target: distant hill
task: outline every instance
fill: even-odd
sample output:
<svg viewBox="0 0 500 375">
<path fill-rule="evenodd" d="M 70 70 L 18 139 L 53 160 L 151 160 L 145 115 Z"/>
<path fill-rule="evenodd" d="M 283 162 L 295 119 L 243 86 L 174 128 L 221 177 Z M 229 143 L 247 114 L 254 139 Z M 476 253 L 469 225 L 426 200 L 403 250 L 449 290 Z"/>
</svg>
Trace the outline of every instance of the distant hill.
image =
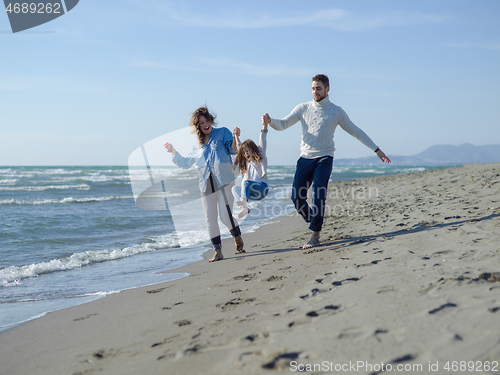
<svg viewBox="0 0 500 375">
<path fill-rule="evenodd" d="M 466 143 L 459 146 L 447 145 L 438 145 L 432 146 L 420 153 L 412 156 L 406 156 L 388 155 L 394 165 L 459 165 L 471 163 L 483 163 L 500 162 L 500 145 L 494 145 L 476 146 Z M 349 159 L 335 159 L 335 165 L 375 165 L 381 163 L 377 156 Z"/>
</svg>

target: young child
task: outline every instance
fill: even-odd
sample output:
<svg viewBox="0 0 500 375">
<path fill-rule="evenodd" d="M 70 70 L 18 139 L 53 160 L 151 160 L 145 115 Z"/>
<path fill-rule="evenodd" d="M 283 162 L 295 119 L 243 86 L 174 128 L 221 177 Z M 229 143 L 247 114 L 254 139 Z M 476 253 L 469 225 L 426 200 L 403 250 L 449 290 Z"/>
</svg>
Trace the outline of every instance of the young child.
<svg viewBox="0 0 500 375">
<path fill-rule="evenodd" d="M 251 139 L 241 143 L 239 139 L 239 129 L 235 128 L 234 138 L 238 147 L 236 162 L 243 176 L 241 186 L 233 186 L 232 191 L 238 205 L 242 207 L 238 215 L 240 219 L 250 212 L 246 202 L 249 200 L 260 200 L 267 196 L 269 190 L 267 178 L 267 159 L 266 154 L 268 125 L 263 122 L 258 147 Z"/>
</svg>

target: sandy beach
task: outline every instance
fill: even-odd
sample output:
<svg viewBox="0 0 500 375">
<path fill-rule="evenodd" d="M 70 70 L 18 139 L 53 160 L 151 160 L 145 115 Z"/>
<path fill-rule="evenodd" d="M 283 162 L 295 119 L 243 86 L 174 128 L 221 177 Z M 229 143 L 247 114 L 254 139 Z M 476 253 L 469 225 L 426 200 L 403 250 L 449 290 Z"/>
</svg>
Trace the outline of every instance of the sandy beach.
<svg viewBox="0 0 500 375">
<path fill-rule="evenodd" d="M 230 239 L 223 242 L 224 260 L 211 264 L 204 261 L 175 270 L 192 274 L 176 281 L 126 291 L 89 303 L 53 313 L 0 334 L 0 375 L 48 374 L 271 374 L 276 371 L 318 374 L 336 373 L 377 374 L 382 372 L 432 374 L 500 373 L 500 163 L 490 164 L 469 164 L 465 166 L 331 183 L 320 247 L 301 251 L 309 236 L 306 223 L 296 215 L 284 217 L 244 236 L 247 254 L 236 255 Z"/>
</svg>

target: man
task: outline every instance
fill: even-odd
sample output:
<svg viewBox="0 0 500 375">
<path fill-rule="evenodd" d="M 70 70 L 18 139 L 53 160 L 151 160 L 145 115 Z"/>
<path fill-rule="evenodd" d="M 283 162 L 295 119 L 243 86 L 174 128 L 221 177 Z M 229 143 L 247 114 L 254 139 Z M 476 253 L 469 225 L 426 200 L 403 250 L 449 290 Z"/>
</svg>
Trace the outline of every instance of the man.
<svg viewBox="0 0 500 375">
<path fill-rule="evenodd" d="M 293 184 L 292 197 L 296 209 L 306 222 L 310 223 L 309 228 L 312 232 L 310 240 L 304 245 L 303 249 L 311 248 L 319 245 L 320 233 L 323 223 L 325 202 L 327 195 L 327 188 L 333 164 L 334 142 L 333 138 L 336 127 L 340 125 L 343 129 L 376 153 L 383 162 L 391 163 L 389 159 L 367 135 L 351 121 L 343 109 L 330 102 L 328 94 L 330 89 L 328 76 L 320 74 L 312 78 L 312 89 L 313 101 L 300 104 L 284 119 L 272 119 L 268 113 L 262 116 L 262 122 L 268 124 L 275 130 L 285 130 L 299 121 L 302 123 L 302 133 L 301 154 L 298 161 Z M 312 208 L 307 203 L 307 192 L 312 183 Z"/>
</svg>

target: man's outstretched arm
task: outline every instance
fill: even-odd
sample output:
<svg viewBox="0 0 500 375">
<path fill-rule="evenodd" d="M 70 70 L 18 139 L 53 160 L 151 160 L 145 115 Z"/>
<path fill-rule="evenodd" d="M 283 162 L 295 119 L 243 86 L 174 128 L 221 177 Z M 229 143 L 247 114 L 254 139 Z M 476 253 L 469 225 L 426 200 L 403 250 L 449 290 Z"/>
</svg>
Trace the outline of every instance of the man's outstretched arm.
<svg viewBox="0 0 500 375">
<path fill-rule="evenodd" d="M 373 150 L 377 155 L 382 162 L 391 163 L 390 159 L 386 156 L 384 152 L 380 150 L 366 133 L 352 122 L 344 111 L 341 108 L 339 125 L 348 133 L 357 139 L 369 148 Z"/>
<path fill-rule="evenodd" d="M 274 129 L 279 131 L 284 130 L 290 127 L 299 121 L 301 117 L 301 113 L 303 109 L 302 105 L 298 105 L 289 115 L 282 119 L 274 119 L 270 117 L 268 113 L 267 113 L 261 117 L 262 121 L 266 121 L 268 125 Z"/>
</svg>

